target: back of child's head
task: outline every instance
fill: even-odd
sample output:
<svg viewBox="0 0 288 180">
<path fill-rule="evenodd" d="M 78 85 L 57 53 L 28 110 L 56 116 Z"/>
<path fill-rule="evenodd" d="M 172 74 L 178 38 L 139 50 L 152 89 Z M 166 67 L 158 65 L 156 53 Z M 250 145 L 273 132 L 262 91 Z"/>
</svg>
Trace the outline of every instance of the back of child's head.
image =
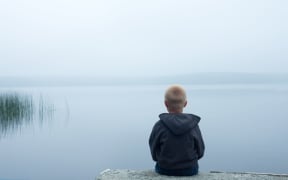
<svg viewBox="0 0 288 180">
<path fill-rule="evenodd" d="M 187 102 L 186 97 L 186 93 L 183 87 L 182 87 L 178 85 L 172 85 L 166 90 L 165 97 L 165 103 L 169 112 L 169 110 L 176 111 L 178 111 L 183 109 L 185 106 Z"/>
</svg>

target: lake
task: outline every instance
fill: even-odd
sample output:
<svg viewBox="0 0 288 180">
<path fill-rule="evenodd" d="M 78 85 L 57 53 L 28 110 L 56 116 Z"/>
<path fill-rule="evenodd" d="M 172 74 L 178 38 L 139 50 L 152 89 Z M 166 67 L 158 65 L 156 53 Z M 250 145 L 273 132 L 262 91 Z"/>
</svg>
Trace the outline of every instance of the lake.
<svg viewBox="0 0 288 180">
<path fill-rule="evenodd" d="M 151 158 L 148 143 L 148 139 L 153 126 L 158 119 L 158 114 L 166 111 L 163 102 L 163 98 L 166 85 L 134 85 L 116 86 L 108 85 L 106 86 L 29 87 L 1 87 L 3 102 L 7 102 L 16 97 L 17 107 L 31 107 L 23 110 L 29 114 L 21 112 L 10 113 L 9 120 L 1 120 L 0 151 L 0 180 L 64 180 L 94 179 L 103 169 L 153 169 L 154 163 Z M 287 129 L 288 125 L 288 84 L 248 84 L 213 85 L 182 85 L 187 89 L 188 105 L 184 112 L 197 114 L 202 117 L 200 125 L 206 146 L 206 151 L 204 157 L 200 162 L 200 171 L 218 170 L 223 171 L 245 171 L 281 173 L 288 173 L 288 145 L 287 141 L 288 133 Z M 7 111 L 7 107 L 3 108 Z"/>
</svg>

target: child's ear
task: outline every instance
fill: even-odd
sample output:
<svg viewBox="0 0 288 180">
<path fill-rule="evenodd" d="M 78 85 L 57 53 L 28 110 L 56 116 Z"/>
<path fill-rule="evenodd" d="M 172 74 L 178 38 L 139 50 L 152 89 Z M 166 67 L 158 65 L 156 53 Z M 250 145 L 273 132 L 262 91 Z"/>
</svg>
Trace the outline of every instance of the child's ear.
<svg viewBox="0 0 288 180">
<path fill-rule="evenodd" d="M 169 106 L 167 101 L 164 102 L 166 107 L 167 109 L 168 107 Z"/>
<path fill-rule="evenodd" d="M 185 101 L 184 106 L 185 108 L 187 104 L 187 101 Z"/>
</svg>

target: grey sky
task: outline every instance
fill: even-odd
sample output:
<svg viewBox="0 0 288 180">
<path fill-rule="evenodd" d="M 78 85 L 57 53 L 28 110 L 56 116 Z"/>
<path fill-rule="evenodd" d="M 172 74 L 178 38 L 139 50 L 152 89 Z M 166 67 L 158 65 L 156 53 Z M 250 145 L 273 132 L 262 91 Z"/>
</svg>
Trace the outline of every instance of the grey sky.
<svg viewBox="0 0 288 180">
<path fill-rule="evenodd" d="M 110 76 L 184 74 L 195 72 L 288 72 L 288 0 L 183 0 L 179 1 L 171 0 L 147 0 L 143 1 L 129 0 L 104 0 L 100 1 L 94 0 L 51 0 L 47 1 L 35 0 L 0 0 L 0 76 L 46 75 L 75 75 L 88 76 L 106 75 Z"/>
</svg>

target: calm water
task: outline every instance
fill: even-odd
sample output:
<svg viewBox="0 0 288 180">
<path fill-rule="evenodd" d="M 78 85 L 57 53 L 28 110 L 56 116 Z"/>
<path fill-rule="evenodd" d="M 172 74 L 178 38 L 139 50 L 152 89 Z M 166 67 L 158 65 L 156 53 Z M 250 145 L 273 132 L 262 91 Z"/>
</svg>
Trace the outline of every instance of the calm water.
<svg viewBox="0 0 288 180">
<path fill-rule="evenodd" d="M 33 99 L 33 111 L 27 116 L 17 116 L 14 121 L 1 120 L 0 149 L 0 180 L 19 180 L 61 180 L 65 179 L 74 180 L 94 179 L 103 169 L 110 168 L 152 169 L 154 164 L 150 156 L 148 141 L 151 128 L 158 119 L 158 114 L 166 111 L 163 105 L 163 93 L 167 86 L 92 86 L 90 87 L 58 87 L 0 88 L 0 94 L 12 92 L 19 95 L 20 99 Z M 220 170 L 225 171 L 248 171 L 282 173 L 288 173 L 288 145 L 287 141 L 288 133 L 287 129 L 288 123 L 288 85 L 240 85 L 196 86 L 186 85 L 189 103 L 185 111 L 194 113 L 202 117 L 200 125 L 206 145 L 206 152 L 204 157 L 200 162 L 200 171 Z"/>
</svg>

